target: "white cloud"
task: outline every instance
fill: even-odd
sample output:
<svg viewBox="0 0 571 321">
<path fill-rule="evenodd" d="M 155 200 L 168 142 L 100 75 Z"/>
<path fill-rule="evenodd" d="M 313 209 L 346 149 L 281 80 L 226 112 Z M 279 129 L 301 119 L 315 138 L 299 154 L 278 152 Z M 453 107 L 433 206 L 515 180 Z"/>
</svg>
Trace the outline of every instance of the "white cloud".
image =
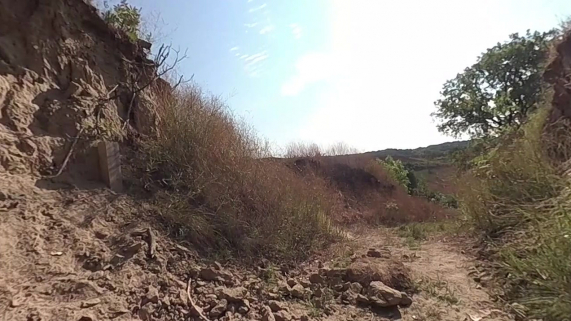
<svg viewBox="0 0 571 321">
<path fill-rule="evenodd" d="M 252 23 L 247 23 L 243 25 L 246 26 L 248 28 L 253 28 L 259 25 L 259 22 L 256 22 Z"/>
<path fill-rule="evenodd" d="M 295 39 L 300 39 L 302 35 L 302 28 L 296 23 L 292 23 L 294 24 L 290 24 L 290 28 L 292 29 L 292 34 L 293 34 Z"/>
<path fill-rule="evenodd" d="M 267 7 L 267 4 L 265 3 L 261 5 L 256 7 L 251 8 L 247 11 L 250 13 L 253 13 L 261 10 Z"/>
<path fill-rule="evenodd" d="M 296 74 L 284 83 L 281 88 L 281 94 L 285 96 L 295 96 L 305 89 L 309 85 L 318 82 L 330 79 L 339 71 L 339 66 L 334 63 L 336 59 L 333 55 L 324 53 L 311 53 L 305 55 L 298 59 L 295 66 Z"/>
<path fill-rule="evenodd" d="M 275 26 L 270 24 L 271 25 L 268 25 L 263 28 L 258 32 L 263 35 L 267 34 L 271 32 L 275 29 Z"/>
<path fill-rule="evenodd" d="M 251 77 L 260 77 L 263 72 L 262 63 L 270 57 L 266 50 L 252 55 L 244 54 L 238 58 L 243 61 L 244 65 L 244 71 Z"/>
<path fill-rule="evenodd" d="M 230 48 L 230 52 L 237 51 L 239 50 L 239 47 L 237 46 Z"/>
</svg>

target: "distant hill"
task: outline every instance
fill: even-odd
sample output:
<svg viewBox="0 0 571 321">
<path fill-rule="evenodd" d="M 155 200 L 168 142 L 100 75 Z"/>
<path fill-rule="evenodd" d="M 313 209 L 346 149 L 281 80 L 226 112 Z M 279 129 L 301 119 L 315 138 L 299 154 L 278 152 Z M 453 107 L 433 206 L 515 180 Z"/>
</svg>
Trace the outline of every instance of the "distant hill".
<svg viewBox="0 0 571 321">
<path fill-rule="evenodd" d="M 436 159 L 444 157 L 455 151 L 468 147 L 470 141 L 457 141 L 453 142 L 449 142 L 412 149 L 388 149 L 377 151 L 366 152 L 364 155 L 369 155 L 376 158 L 383 158 L 390 156 L 396 159 L 401 159 L 403 162 L 418 159 Z"/>
</svg>

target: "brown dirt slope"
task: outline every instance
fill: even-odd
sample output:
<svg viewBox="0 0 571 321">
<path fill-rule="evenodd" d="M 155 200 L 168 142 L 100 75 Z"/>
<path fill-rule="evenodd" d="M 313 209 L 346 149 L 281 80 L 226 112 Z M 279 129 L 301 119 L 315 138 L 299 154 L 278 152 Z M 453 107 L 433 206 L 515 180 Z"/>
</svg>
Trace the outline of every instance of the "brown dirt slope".
<svg viewBox="0 0 571 321">
<path fill-rule="evenodd" d="M 68 144 L 82 131 L 79 150 L 83 150 L 97 139 L 105 138 L 118 141 L 126 135 L 121 124 L 127 117 L 131 87 L 134 79 L 141 83 L 149 79 L 154 73 L 153 63 L 146 58 L 143 50 L 128 41 L 119 33 L 109 28 L 92 7 L 80 0 L 57 0 L 49 1 L 27 0 L 0 0 L 0 42 L 0 172 L 27 174 L 52 173 L 60 168 L 65 157 Z M 131 118 L 137 121 L 137 128 L 153 128 L 154 118 L 150 104 L 138 99 L 133 105 Z M 88 165 L 78 166 L 84 179 L 96 174 L 89 168 L 98 168 L 93 162 L 94 157 L 74 156 L 75 163 Z"/>
</svg>

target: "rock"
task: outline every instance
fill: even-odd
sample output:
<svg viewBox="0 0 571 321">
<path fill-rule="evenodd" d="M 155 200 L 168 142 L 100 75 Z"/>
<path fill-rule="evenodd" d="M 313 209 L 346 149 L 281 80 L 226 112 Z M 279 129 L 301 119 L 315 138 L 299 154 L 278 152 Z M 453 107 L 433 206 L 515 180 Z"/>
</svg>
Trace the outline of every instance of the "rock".
<svg viewBox="0 0 571 321">
<path fill-rule="evenodd" d="M 309 288 L 310 287 L 312 283 L 310 281 L 303 279 L 299 281 L 299 284 L 306 288 Z"/>
<path fill-rule="evenodd" d="M 347 273 L 347 269 L 345 268 L 334 268 L 330 269 L 322 269 L 322 270 L 328 278 L 344 279 Z"/>
<path fill-rule="evenodd" d="M 226 312 L 228 306 L 228 302 L 226 299 L 222 299 L 210 310 L 209 315 L 212 317 L 217 318 Z"/>
<path fill-rule="evenodd" d="M 358 294 L 351 291 L 352 290 L 348 290 L 344 292 L 343 292 L 341 296 L 341 299 L 343 303 L 347 303 L 349 304 L 356 305 L 357 303 L 357 298 Z"/>
<path fill-rule="evenodd" d="M 325 280 L 324 279 L 319 273 L 314 273 L 309 276 L 309 281 L 314 284 L 323 284 Z"/>
<path fill-rule="evenodd" d="M 363 287 L 360 283 L 356 282 L 354 282 L 349 285 L 349 290 L 353 292 L 353 293 L 360 294 L 363 288 Z"/>
<path fill-rule="evenodd" d="M 347 282 L 343 283 L 335 284 L 333 287 L 334 290 L 338 292 L 343 292 L 349 289 L 351 283 Z"/>
<path fill-rule="evenodd" d="M 158 290 L 154 287 L 153 286 L 149 286 L 147 290 L 147 293 L 145 294 L 144 301 L 143 305 L 149 302 L 154 303 L 158 303 L 159 299 L 159 294 Z"/>
<path fill-rule="evenodd" d="M 288 321 L 292 319 L 291 315 L 286 311 L 284 310 L 283 310 L 273 313 L 274 317 L 276 321 Z"/>
<path fill-rule="evenodd" d="M 260 320 L 265 321 L 276 321 L 276 320 L 269 306 L 263 306 L 261 310 L 262 319 Z"/>
<path fill-rule="evenodd" d="M 245 306 L 241 306 L 238 308 L 238 312 L 241 314 L 247 314 L 249 312 L 249 308 Z"/>
<path fill-rule="evenodd" d="M 218 296 L 214 294 L 208 294 L 203 297 L 203 302 L 210 306 L 210 307 L 214 307 L 217 304 L 218 300 Z"/>
<path fill-rule="evenodd" d="M 356 302 L 362 304 L 369 304 L 369 300 L 365 295 L 359 294 L 358 294 L 356 298 Z"/>
<path fill-rule="evenodd" d="M 108 234 L 106 232 L 100 231 L 95 231 L 94 233 L 96 238 L 100 239 L 104 239 L 108 237 Z"/>
<path fill-rule="evenodd" d="M 97 305 L 101 303 L 101 300 L 97 298 L 91 300 L 83 301 L 80 306 L 82 308 L 89 308 Z"/>
<path fill-rule="evenodd" d="M 268 305 L 272 311 L 273 312 L 277 312 L 282 310 L 286 310 L 287 308 L 284 304 L 283 302 L 278 301 L 274 300 L 270 300 L 268 303 Z"/>
<path fill-rule="evenodd" d="M 304 298 L 306 293 L 305 289 L 302 285 L 298 284 L 297 284 L 291 289 L 290 294 L 295 298 L 302 299 Z"/>
<path fill-rule="evenodd" d="M 375 281 L 370 284 L 367 294 L 371 304 L 379 307 L 408 306 L 412 304 L 412 300 L 404 293 L 386 286 L 385 284 L 379 281 Z"/>
<path fill-rule="evenodd" d="M 287 281 L 288 286 L 292 287 L 293 288 L 296 284 L 297 286 L 297 283 L 293 278 L 289 278 Z"/>
<path fill-rule="evenodd" d="M 285 283 L 280 281 L 278 283 L 278 292 L 283 293 L 287 293 L 291 292 L 291 290 L 289 286 Z"/>
<path fill-rule="evenodd" d="M 213 268 L 219 271 L 222 271 L 223 268 L 221 264 L 217 261 L 215 261 L 212 265 Z"/>
<path fill-rule="evenodd" d="M 242 287 L 238 287 L 234 288 L 223 288 L 222 291 L 222 297 L 230 302 L 241 302 L 246 298 L 247 292 L 248 292 L 246 288 Z"/>
<path fill-rule="evenodd" d="M 154 309 L 150 306 L 145 306 L 140 309 L 139 310 L 137 313 L 140 319 L 144 321 L 150 321 L 154 318 L 152 318 L 152 314 L 154 311 Z"/>
<path fill-rule="evenodd" d="M 321 297 L 323 294 L 323 289 L 319 288 L 318 288 L 313 291 L 313 295 L 316 297 Z"/>
<path fill-rule="evenodd" d="M 304 314 L 300 316 L 300 321 L 309 321 L 309 317 L 306 315 Z"/>
<path fill-rule="evenodd" d="M 379 258 L 386 257 L 390 257 L 390 251 L 387 249 L 378 250 L 374 248 L 370 248 L 367 253 L 367 256 L 370 257 Z"/>
<path fill-rule="evenodd" d="M 217 271 L 210 267 L 208 267 L 200 270 L 200 274 L 199 274 L 202 279 L 208 281 L 212 281 L 216 280 L 219 275 Z"/>
</svg>

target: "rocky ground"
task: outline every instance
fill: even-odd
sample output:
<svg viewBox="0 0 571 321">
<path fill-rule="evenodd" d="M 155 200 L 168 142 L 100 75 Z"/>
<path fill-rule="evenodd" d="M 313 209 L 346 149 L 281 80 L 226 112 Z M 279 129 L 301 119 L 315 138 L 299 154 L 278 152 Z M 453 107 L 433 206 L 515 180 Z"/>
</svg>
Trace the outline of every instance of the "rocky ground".
<svg viewBox="0 0 571 321">
<path fill-rule="evenodd" d="M 443 239 L 428 241 L 412 249 L 389 229 L 365 229 L 348 235 L 348 241 L 332 247 L 330 251 L 296 266 L 278 266 L 265 262 L 256 267 L 202 260 L 192 249 L 163 236 L 164 231 L 148 223 L 149 209 L 141 202 L 103 190 L 56 189 L 48 183 L 36 183 L 21 177 L 2 174 L 0 192 L 0 320 L 200 320 L 438 320 L 510 320 L 509 316 L 497 309 L 481 284 L 481 276 L 474 273 L 475 261 L 466 255 L 458 245 Z"/>
</svg>

